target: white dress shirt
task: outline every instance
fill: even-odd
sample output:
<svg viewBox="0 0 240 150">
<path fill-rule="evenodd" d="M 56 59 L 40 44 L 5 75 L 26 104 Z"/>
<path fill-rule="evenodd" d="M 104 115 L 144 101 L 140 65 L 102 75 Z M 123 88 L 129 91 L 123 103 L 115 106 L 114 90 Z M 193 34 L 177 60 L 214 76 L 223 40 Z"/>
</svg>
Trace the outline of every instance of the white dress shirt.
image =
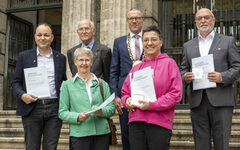
<svg viewBox="0 0 240 150">
<path fill-rule="evenodd" d="M 77 78 L 78 78 L 82 79 L 85 83 L 88 95 L 88 96 L 91 104 L 92 100 L 91 89 L 90 89 L 93 84 L 92 81 L 95 80 L 98 82 L 98 78 L 94 75 L 96 74 L 91 73 L 91 74 L 93 78 L 92 77 L 88 83 L 87 84 L 85 80 L 80 77 L 79 76 L 77 72 L 73 79 L 73 83 L 76 79 Z"/>
<path fill-rule="evenodd" d="M 207 56 L 209 52 L 211 46 L 215 35 L 215 31 L 213 30 L 204 40 L 200 34 L 199 34 L 198 38 L 199 44 L 200 56 Z"/>
</svg>

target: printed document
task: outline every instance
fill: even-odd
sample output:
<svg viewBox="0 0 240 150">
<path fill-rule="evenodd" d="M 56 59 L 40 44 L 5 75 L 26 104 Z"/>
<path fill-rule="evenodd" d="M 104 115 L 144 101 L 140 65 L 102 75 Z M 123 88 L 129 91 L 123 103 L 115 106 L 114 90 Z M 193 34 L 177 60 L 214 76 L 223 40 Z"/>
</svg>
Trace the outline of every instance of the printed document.
<svg viewBox="0 0 240 150">
<path fill-rule="evenodd" d="M 110 97 L 103 102 L 100 106 L 93 109 L 94 110 L 88 111 L 89 112 L 85 113 L 86 115 L 89 114 L 93 113 L 101 109 L 106 106 L 111 102 L 113 101 L 115 97 L 115 93 L 113 93 Z"/>
<path fill-rule="evenodd" d="M 210 88 L 216 87 L 216 83 L 214 82 L 210 82 L 208 79 L 208 72 L 214 72 L 215 69 L 214 68 L 213 56 L 211 53 L 210 55 L 194 58 L 192 60 L 192 71 L 194 74 L 193 86 L 193 90 L 196 90 Z"/>
<path fill-rule="evenodd" d="M 26 85 L 26 89 L 28 94 L 31 94 L 38 97 L 39 98 L 45 98 L 50 97 L 50 93 L 49 84 L 48 80 L 47 71 L 46 67 L 42 66 L 43 67 L 36 67 L 28 68 L 24 69 L 24 73 Z"/>
<path fill-rule="evenodd" d="M 150 102 L 156 101 L 156 96 L 153 79 L 153 71 L 150 66 L 146 68 L 142 69 L 133 73 L 134 74 L 130 74 L 131 90 L 131 97 L 132 99 L 131 104 L 138 105 L 140 105 L 138 101 L 139 100 L 152 101 Z"/>
</svg>

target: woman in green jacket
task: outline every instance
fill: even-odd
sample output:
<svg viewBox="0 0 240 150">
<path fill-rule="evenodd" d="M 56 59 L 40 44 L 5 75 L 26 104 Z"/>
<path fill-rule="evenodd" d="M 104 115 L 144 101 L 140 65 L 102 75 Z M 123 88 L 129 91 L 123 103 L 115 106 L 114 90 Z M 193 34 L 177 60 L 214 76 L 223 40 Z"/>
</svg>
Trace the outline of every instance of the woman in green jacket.
<svg viewBox="0 0 240 150">
<path fill-rule="evenodd" d="M 78 70 L 78 72 L 73 78 L 69 79 L 63 83 L 60 94 L 59 115 L 61 119 L 70 123 L 70 144 L 71 150 L 109 150 L 109 142 L 110 130 L 107 118 L 113 116 L 115 112 L 115 108 L 113 102 L 110 103 L 106 106 L 92 114 L 88 115 L 85 114 L 86 112 L 91 110 L 95 107 L 101 105 L 103 102 L 99 83 L 98 79 L 90 70 L 92 63 L 92 58 L 93 56 L 92 51 L 86 48 L 78 48 L 74 53 L 74 62 Z M 107 83 L 103 80 L 102 80 L 104 99 L 108 98 L 110 95 L 109 87 Z"/>
</svg>

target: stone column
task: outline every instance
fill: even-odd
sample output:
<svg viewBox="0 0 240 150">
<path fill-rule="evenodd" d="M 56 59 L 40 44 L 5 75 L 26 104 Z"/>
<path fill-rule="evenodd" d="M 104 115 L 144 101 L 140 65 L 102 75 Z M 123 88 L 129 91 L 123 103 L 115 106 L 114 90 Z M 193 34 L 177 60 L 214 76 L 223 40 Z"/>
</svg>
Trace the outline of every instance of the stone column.
<svg viewBox="0 0 240 150">
<path fill-rule="evenodd" d="M 5 12 L 6 12 L 5 9 L 6 11 L 8 1 L 6 0 L 2 0 L 0 4 L 0 19 L 1 17 L 0 26 L 0 110 L 3 110 L 4 91 L 4 78 L 6 82 L 6 77 L 5 73 L 6 73 L 4 69 L 5 69 L 5 63 L 6 45 L 6 40 L 7 20 L 7 16 Z"/>
<path fill-rule="evenodd" d="M 113 43 L 115 38 L 125 35 L 129 32 L 128 27 L 126 20 L 127 15 L 128 11 L 132 8 L 136 8 L 142 11 L 143 12 L 144 22 L 144 26 L 156 24 L 154 25 L 157 25 L 158 19 L 158 0 L 148 0 L 150 1 L 142 0 L 101 0 L 101 7 L 100 34 L 100 42 L 106 45 L 112 49 L 113 47 Z"/>
<path fill-rule="evenodd" d="M 62 17 L 62 24 L 61 47 L 61 52 L 66 55 L 68 49 L 72 48 L 72 47 L 77 45 L 81 42 L 78 36 L 76 31 L 77 29 L 78 22 L 83 19 L 89 19 L 93 21 L 95 21 L 94 4 L 95 1 L 93 0 L 63 0 Z M 67 76 L 71 78 L 71 74 L 69 69 L 69 65 L 67 63 Z"/>
</svg>

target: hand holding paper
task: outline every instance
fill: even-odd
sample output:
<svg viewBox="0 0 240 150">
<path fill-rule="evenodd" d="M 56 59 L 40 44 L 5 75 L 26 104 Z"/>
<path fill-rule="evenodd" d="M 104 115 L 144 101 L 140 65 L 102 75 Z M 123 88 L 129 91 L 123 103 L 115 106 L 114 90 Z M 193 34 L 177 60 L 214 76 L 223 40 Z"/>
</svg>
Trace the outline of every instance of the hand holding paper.
<svg viewBox="0 0 240 150">
<path fill-rule="evenodd" d="M 85 113 L 87 115 L 92 113 L 96 113 L 94 112 L 98 111 L 107 105 L 114 100 L 115 96 L 115 93 L 114 93 L 106 100 L 98 107 L 97 106 L 93 108 L 94 109 Z"/>
<path fill-rule="evenodd" d="M 37 101 L 38 97 L 35 96 L 31 94 L 24 93 L 23 95 L 22 93 L 21 99 L 27 104 L 29 104 L 33 102 Z"/>
<path fill-rule="evenodd" d="M 153 80 L 153 71 L 150 66 L 146 68 L 142 69 L 133 73 L 133 76 L 131 80 L 131 76 L 130 74 L 131 84 L 131 95 L 132 101 L 131 99 L 131 104 L 140 106 L 141 104 L 137 101 L 141 100 L 148 101 L 156 101 L 156 95 Z"/>
<path fill-rule="evenodd" d="M 194 75 L 195 80 L 193 80 L 193 90 L 196 90 L 210 88 L 216 87 L 216 82 L 213 82 L 213 80 L 209 80 L 208 75 L 209 72 L 214 72 L 214 67 L 213 54 L 208 54 L 210 55 L 194 58 L 192 60 L 192 70 L 195 72 Z M 200 77 L 202 73 L 202 77 L 200 79 Z M 196 74 L 198 78 L 196 80 Z M 202 70 L 199 69 L 201 68 Z"/>
<path fill-rule="evenodd" d="M 149 108 L 149 101 L 139 100 L 138 102 L 141 104 L 138 106 L 137 107 L 142 110 L 148 110 Z"/>
<path fill-rule="evenodd" d="M 83 113 L 80 113 L 78 117 L 78 121 L 84 121 L 89 118 L 90 115 L 87 115 L 86 112 L 81 112 Z"/>
<path fill-rule="evenodd" d="M 102 114 L 102 109 L 100 109 L 96 111 L 93 113 L 97 116 L 101 116 Z M 98 107 L 94 105 L 93 107 L 92 105 L 92 109 L 96 108 Z"/>
<path fill-rule="evenodd" d="M 47 73 L 47 69 L 43 66 L 41 67 L 36 67 L 28 68 L 24 69 L 24 74 L 26 85 L 26 89 L 28 94 L 31 94 L 37 96 L 39 98 L 45 98 L 50 97 L 50 91 L 49 86 Z"/>
</svg>

